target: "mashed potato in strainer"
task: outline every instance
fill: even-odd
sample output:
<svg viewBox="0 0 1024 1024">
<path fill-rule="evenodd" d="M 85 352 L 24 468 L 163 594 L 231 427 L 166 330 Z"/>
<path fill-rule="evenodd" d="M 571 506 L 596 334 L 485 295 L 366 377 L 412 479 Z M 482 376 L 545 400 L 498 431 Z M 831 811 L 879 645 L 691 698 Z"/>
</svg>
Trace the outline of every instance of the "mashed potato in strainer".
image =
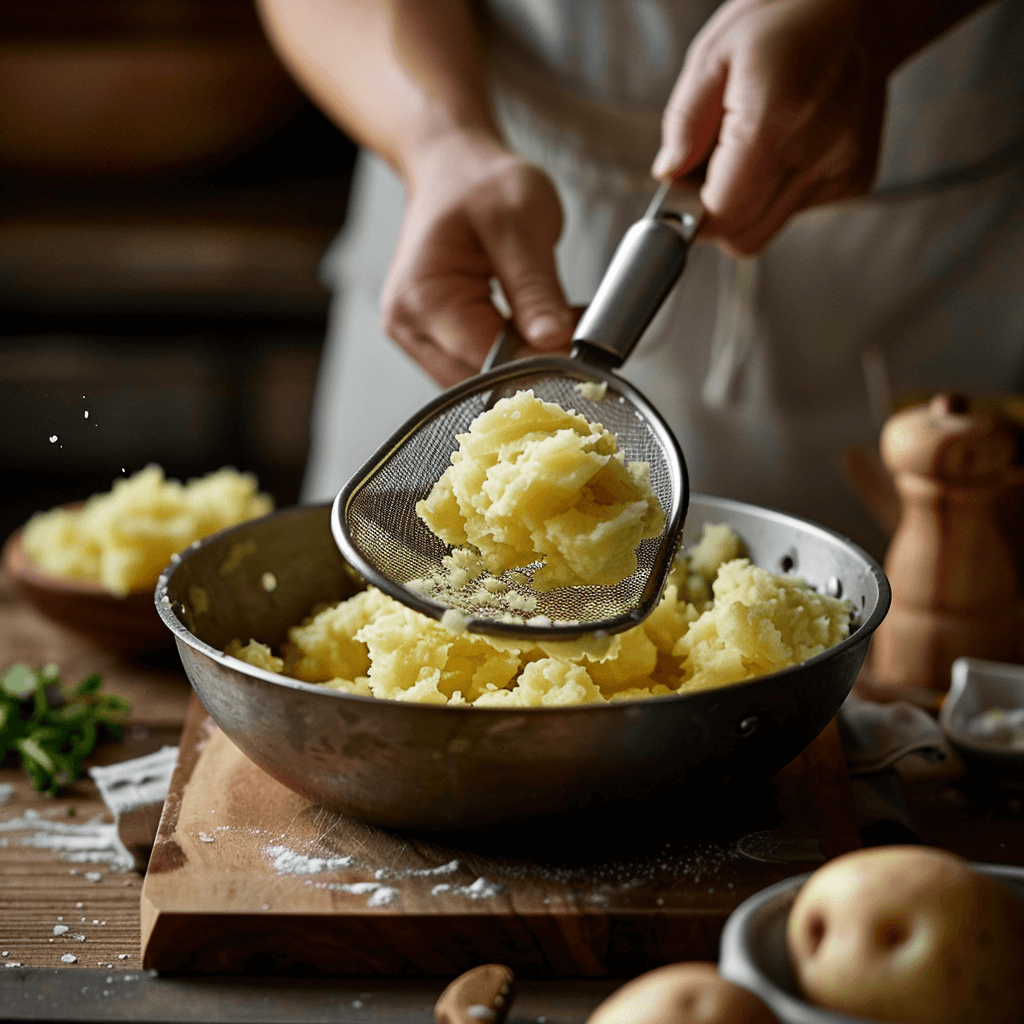
<svg viewBox="0 0 1024 1024">
<path fill-rule="evenodd" d="M 743 555 L 742 542 L 728 526 L 709 525 L 700 543 L 676 563 L 659 605 L 643 623 L 618 635 L 539 643 L 506 640 L 481 634 L 457 633 L 370 588 L 334 606 L 316 610 L 305 622 L 292 628 L 280 655 L 258 641 L 232 641 L 225 653 L 265 669 L 351 693 L 387 699 L 484 707 L 541 707 L 644 698 L 732 684 L 796 664 L 835 645 L 850 634 L 850 602 L 821 595 L 799 578 L 774 574 L 751 564 Z"/>
<path fill-rule="evenodd" d="M 128 478 L 115 481 L 111 491 L 90 497 L 79 509 L 58 508 L 34 515 L 24 527 L 23 548 L 38 566 L 57 576 L 98 582 L 116 595 L 123 596 L 133 590 L 152 589 L 173 555 L 216 531 L 272 512 L 274 500 L 258 491 L 257 478 L 228 467 L 185 483 L 166 479 L 160 466 L 152 464 Z"/>
<path fill-rule="evenodd" d="M 660 536 L 666 519 L 650 481 L 650 466 L 643 462 L 626 462 L 611 431 L 553 403 L 540 400 L 528 389 L 503 399 L 475 418 L 467 432 L 458 435 L 459 448 L 425 500 L 417 502 L 416 513 L 439 538 L 479 562 L 479 568 L 495 575 L 540 562 L 530 585 L 538 592 L 576 585 L 614 585 L 637 572 L 636 549 L 643 539 Z"/>
</svg>

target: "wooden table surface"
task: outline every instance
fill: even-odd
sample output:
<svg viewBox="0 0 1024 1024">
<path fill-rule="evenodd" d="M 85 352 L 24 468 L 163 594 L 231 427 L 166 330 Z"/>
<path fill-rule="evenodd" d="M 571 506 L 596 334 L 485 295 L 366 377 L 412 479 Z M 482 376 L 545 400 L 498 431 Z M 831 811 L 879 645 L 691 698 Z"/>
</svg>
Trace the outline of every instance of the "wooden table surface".
<svg viewBox="0 0 1024 1024">
<path fill-rule="evenodd" d="M 140 961 L 140 871 L 112 869 L 108 863 L 68 860 L 67 851 L 25 844 L 43 818 L 52 833 L 62 823 L 113 822 L 91 778 L 82 778 L 51 799 L 35 792 L 18 766 L 0 768 L 0 1008 L 4 1020 L 301 1021 L 329 1018 L 340 1021 L 428 1021 L 444 980 L 205 978 L 159 976 L 143 970 Z M 105 689 L 128 698 L 133 709 L 122 739 L 99 746 L 88 764 L 114 764 L 177 743 L 191 691 L 174 651 L 130 662 L 96 649 L 56 627 L 18 599 L 8 578 L 0 573 L 0 669 L 19 661 L 35 667 L 56 661 L 65 679 L 73 682 L 96 670 L 103 675 Z M 949 849 L 977 861 L 1024 864 L 1024 818 L 1020 800 L 991 792 L 959 777 L 956 764 L 939 774 L 906 757 L 899 767 L 910 818 L 924 842 Z M 545 1020 L 550 1024 L 580 1022 L 617 984 L 612 981 L 553 981 L 531 981 L 521 986 L 510 1021 Z"/>
</svg>

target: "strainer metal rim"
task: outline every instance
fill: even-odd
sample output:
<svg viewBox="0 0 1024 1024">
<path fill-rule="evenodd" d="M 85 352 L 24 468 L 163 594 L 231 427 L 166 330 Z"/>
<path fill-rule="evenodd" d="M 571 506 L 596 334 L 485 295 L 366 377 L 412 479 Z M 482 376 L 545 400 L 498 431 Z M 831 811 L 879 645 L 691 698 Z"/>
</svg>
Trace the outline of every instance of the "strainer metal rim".
<svg viewBox="0 0 1024 1024">
<path fill-rule="evenodd" d="M 368 561 L 354 542 L 348 526 L 348 511 L 353 501 L 396 451 L 426 420 L 439 415 L 467 397 L 530 375 L 559 375 L 578 379 L 582 383 L 606 383 L 626 398 L 646 420 L 665 452 L 665 461 L 672 478 L 671 507 L 665 509 L 664 543 L 660 544 L 637 603 L 630 611 L 586 624 L 556 621 L 544 624 L 467 615 L 465 622 L 467 631 L 518 639 L 571 639 L 586 635 L 621 632 L 638 624 L 646 618 L 658 603 L 680 542 L 689 501 L 689 480 L 684 456 L 672 429 L 640 390 L 618 374 L 577 357 L 537 356 L 510 361 L 446 390 L 408 419 L 370 456 L 336 496 L 331 513 L 331 531 L 344 558 L 362 580 L 426 616 L 439 620 L 450 607 L 399 585 Z"/>
</svg>

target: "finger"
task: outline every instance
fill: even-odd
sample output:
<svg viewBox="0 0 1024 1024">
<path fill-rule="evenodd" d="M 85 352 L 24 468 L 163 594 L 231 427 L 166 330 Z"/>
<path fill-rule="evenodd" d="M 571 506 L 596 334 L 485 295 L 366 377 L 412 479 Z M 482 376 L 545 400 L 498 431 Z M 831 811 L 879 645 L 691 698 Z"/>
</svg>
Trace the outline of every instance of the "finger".
<svg viewBox="0 0 1024 1024">
<path fill-rule="evenodd" d="M 444 281 L 422 284 L 406 292 L 385 307 L 386 312 L 382 324 L 384 332 L 411 353 L 426 354 L 429 346 L 436 350 L 427 369 L 437 379 L 436 372 L 443 372 L 447 378 L 457 371 L 459 379 L 480 369 L 495 335 L 504 323 L 490 299 L 490 293 L 485 282 L 474 279 L 447 276 Z"/>
<path fill-rule="evenodd" d="M 511 311 L 513 322 L 526 341 L 532 346 L 546 351 L 563 347 L 570 341 L 575 322 L 574 315 L 569 307 L 560 283 L 554 252 L 554 240 L 523 231 L 506 222 L 500 229 L 487 233 L 483 241 Z"/>
<path fill-rule="evenodd" d="M 687 173 L 704 160 L 714 144 L 719 131 L 723 113 L 723 100 L 727 77 L 727 66 L 722 62 L 702 60 L 701 51 L 695 50 L 689 54 L 663 113 L 661 131 L 661 146 L 652 165 L 651 175 L 662 181 L 669 181 Z"/>
<path fill-rule="evenodd" d="M 857 193 L 845 177 L 829 178 L 823 175 L 824 160 L 815 165 L 792 174 L 760 217 L 748 226 L 719 236 L 719 242 L 726 251 L 735 256 L 751 256 L 761 251 L 796 213 L 809 208 L 847 198 Z"/>
<path fill-rule="evenodd" d="M 397 330 L 391 337 L 433 380 L 443 388 L 448 388 L 477 372 L 480 368 L 471 365 L 450 354 L 438 345 L 432 338 L 418 334 L 412 328 Z"/>
<path fill-rule="evenodd" d="M 795 169 L 801 166 L 803 154 L 795 153 L 792 148 L 793 118 L 797 117 L 779 97 L 766 95 L 749 68 L 740 65 L 732 68 L 723 97 L 724 111 L 715 147 L 709 160 L 700 196 L 706 215 L 705 233 L 729 236 L 740 233 L 762 219 L 788 185 Z"/>
</svg>

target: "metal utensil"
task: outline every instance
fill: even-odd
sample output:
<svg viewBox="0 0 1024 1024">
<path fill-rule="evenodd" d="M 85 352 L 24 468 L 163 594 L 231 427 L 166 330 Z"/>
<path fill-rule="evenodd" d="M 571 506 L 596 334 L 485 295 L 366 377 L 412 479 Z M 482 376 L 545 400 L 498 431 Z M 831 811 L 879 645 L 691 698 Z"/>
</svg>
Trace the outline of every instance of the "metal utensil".
<svg viewBox="0 0 1024 1024">
<path fill-rule="evenodd" d="M 616 632 L 640 623 L 656 605 L 677 549 L 688 502 L 688 483 L 683 455 L 669 426 L 641 392 L 614 372 L 631 352 L 682 271 L 700 223 L 701 207 L 694 189 L 661 187 L 643 218 L 628 228 L 593 299 L 577 328 L 570 357 L 543 356 L 503 362 L 516 345 L 511 331 L 498 341 L 486 371 L 443 393 L 393 434 L 338 494 L 332 514 L 333 535 L 344 556 L 364 580 L 423 614 L 439 619 L 452 608 L 462 613 L 468 630 L 524 638 L 568 638 L 595 631 Z M 520 572 L 502 573 L 505 593 L 481 604 L 476 587 L 461 592 L 429 593 L 416 582 L 443 578 L 448 547 L 419 519 L 414 508 L 449 465 L 459 434 L 468 431 L 474 419 L 500 399 L 530 388 L 538 398 L 574 411 L 612 431 L 627 462 L 649 463 L 652 486 L 666 516 L 662 535 L 642 542 L 637 551 L 638 570 L 616 585 L 565 587 L 544 593 L 535 592 Z M 604 385 L 603 399 L 588 398 L 580 385 Z M 523 598 L 533 607 L 523 614 Z"/>
<path fill-rule="evenodd" d="M 539 815 L 610 810 L 656 801 L 674 815 L 690 796 L 712 793 L 725 784 L 745 785 L 766 780 L 800 753 L 829 722 L 853 686 L 871 635 L 889 607 L 890 590 L 878 563 L 844 537 L 795 517 L 735 501 L 696 494 L 691 497 L 683 542 L 696 544 L 707 523 L 726 523 L 742 537 L 755 564 L 776 572 L 794 572 L 820 590 L 852 601 L 858 623 L 849 637 L 816 657 L 780 672 L 731 686 L 642 700 L 548 708 L 505 709 L 431 705 L 356 696 L 272 673 L 223 654 L 230 640 L 254 637 L 276 649 L 315 605 L 347 598 L 357 589 L 330 533 L 330 506 L 294 507 L 218 534 L 190 549 L 163 574 L 156 595 L 157 610 L 175 638 L 185 671 L 211 717 L 239 749 L 268 774 L 316 804 L 389 828 L 456 829 Z"/>
</svg>

